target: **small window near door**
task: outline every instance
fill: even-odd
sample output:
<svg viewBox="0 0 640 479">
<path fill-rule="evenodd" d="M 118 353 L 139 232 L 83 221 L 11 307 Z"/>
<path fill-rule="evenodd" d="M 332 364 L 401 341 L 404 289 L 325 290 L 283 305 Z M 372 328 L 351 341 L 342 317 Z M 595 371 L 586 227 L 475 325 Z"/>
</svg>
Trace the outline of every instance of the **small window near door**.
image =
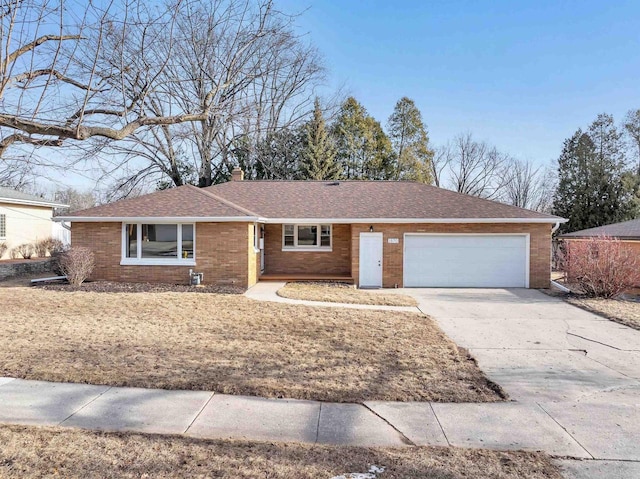
<svg viewBox="0 0 640 479">
<path fill-rule="evenodd" d="M 332 243 L 332 229 L 331 225 L 322 225 L 318 224 L 310 225 L 301 225 L 285 224 L 283 227 L 283 250 L 324 251 L 331 251 Z"/>
<path fill-rule="evenodd" d="M 6 215 L 4 214 L 0 214 L 0 239 L 5 239 L 6 237 Z"/>
</svg>

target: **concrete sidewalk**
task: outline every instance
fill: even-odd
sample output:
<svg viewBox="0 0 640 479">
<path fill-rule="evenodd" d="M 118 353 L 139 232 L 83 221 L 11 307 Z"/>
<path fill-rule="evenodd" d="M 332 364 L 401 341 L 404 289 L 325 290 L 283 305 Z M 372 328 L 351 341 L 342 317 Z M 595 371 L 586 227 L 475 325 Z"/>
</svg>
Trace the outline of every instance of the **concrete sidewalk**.
<svg viewBox="0 0 640 479">
<path fill-rule="evenodd" d="M 540 407 L 534 404 L 499 403 L 483 404 L 456 404 L 373 402 L 354 404 L 233 396 L 200 391 L 175 391 L 44 382 L 0 378 L 0 423 L 72 427 L 105 431 L 129 431 L 163 434 L 180 434 L 204 438 L 221 438 L 367 446 L 449 445 L 511 449 L 543 450 L 553 455 L 589 458 L 594 457 Z"/>
</svg>

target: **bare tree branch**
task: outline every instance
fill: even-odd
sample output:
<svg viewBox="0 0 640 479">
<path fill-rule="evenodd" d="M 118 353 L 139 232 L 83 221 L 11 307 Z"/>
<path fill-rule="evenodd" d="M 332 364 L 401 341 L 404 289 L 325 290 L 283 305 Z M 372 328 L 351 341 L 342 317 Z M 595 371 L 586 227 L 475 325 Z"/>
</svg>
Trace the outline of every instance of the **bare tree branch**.
<svg viewBox="0 0 640 479">
<path fill-rule="evenodd" d="M 41 37 L 40 37 L 31 42 L 27 43 L 8 55 L 5 60 L 5 64 L 9 64 L 14 62 L 22 55 L 33 50 L 39 46 L 46 42 L 53 41 L 79 40 L 82 37 L 79 35 L 46 35 Z"/>
<path fill-rule="evenodd" d="M 14 143 L 18 142 L 32 145 L 37 146 L 53 146 L 57 147 L 62 145 L 62 140 L 41 139 L 37 139 L 24 135 L 18 134 L 14 134 L 3 138 L 0 142 L 0 159 L 4 156 L 5 151 Z"/>
</svg>

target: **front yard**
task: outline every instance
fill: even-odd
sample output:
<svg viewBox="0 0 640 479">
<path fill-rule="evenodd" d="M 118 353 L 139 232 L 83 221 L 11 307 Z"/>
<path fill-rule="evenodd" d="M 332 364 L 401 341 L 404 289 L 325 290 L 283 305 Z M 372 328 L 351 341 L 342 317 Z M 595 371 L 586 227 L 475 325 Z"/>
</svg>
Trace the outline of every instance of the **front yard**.
<svg viewBox="0 0 640 479">
<path fill-rule="evenodd" d="M 0 289 L 0 375 L 28 379 L 156 388 L 210 390 L 221 393 L 322 400 L 340 402 L 359 402 L 367 400 L 469 402 L 502 400 L 501 395 L 463 350 L 459 350 L 429 318 L 411 313 L 351 310 L 256 302 L 239 295 L 180 292 L 117 293 L 53 291 L 36 288 L 10 287 Z"/>
<path fill-rule="evenodd" d="M 422 478 L 439 479 L 520 479 L 562 479 L 558 470 L 544 453 L 506 452 L 472 449 L 427 447 L 413 448 L 369 448 L 314 446 L 310 445 L 201 440 L 175 436 L 158 436 L 135 434 L 97 433 L 70 429 L 5 426 L 0 428 L 0 476 L 5 478 L 42 477 L 59 477 L 74 478 L 97 477 L 206 477 L 242 479 L 266 478 L 275 479 L 328 479 L 352 473 L 367 473 L 373 465 L 384 472 L 372 476 L 381 479 Z"/>
<path fill-rule="evenodd" d="M 604 316 L 610 319 L 635 329 L 640 329 L 640 302 L 631 300 L 616 299 L 589 298 L 572 295 L 565 299 L 570 303 L 580 307 Z"/>
<path fill-rule="evenodd" d="M 277 291 L 277 295 L 287 298 L 302 300 L 319 301 L 342 303 L 377 305 L 402 306 L 417 306 L 417 301 L 413 298 L 406 295 L 382 292 L 376 292 L 357 289 L 350 285 L 342 283 L 328 282 L 290 282 Z"/>
</svg>

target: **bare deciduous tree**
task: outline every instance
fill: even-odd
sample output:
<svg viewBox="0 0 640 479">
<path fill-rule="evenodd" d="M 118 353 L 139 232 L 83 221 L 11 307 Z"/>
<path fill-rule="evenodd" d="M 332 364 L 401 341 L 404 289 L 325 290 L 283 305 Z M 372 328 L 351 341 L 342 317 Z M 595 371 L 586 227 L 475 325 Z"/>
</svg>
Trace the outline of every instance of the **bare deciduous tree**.
<svg viewBox="0 0 640 479">
<path fill-rule="evenodd" d="M 206 186 L 227 177 L 235 162 L 234 151 L 241 142 L 243 150 L 250 150 L 245 159 L 255 162 L 262 161 L 256 145 L 283 129 L 297 126 L 312 108 L 314 89 L 323 78 L 324 69 L 317 52 L 293 33 L 293 18 L 273 9 L 270 1 L 228 0 L 201 1 L 193 0 L 176 12 L 172 32 L 158 32 L 160 40 L 149 47 L 146 56 L 162 58 L 167 56 L 165 50 L 170 43 L 173 55 L 158 77 L 160 83 L 169 87 L 128 99 L 151 117 L 171 114 L 175 111 L 187 112 L 195 108 L 210 111 L 207 117 L 177 125 L 156 125 L 139 129 L 123 142 L 104 144 L 113 155 L 104 155 L 108 172 L 128 170 L 118 185 L 125 190 L 150 177 L 164 178 L 161 187 L 193 183 Z M 120 34 L 108 35 L 108 43 L 122 49 L 134 48 L 124 55 L 133 62 L 134 68 L 123 73 L 128 85 L 137 82 L 137 72 L 145 68 L 145 58 L 136 53 L 134 45 L 119 41 Z M 265 171 L 268 165 L 260 165 Z"/>
<path fill-rule="evenodd" d="M 532 162 L 513 159 L 509 163 L 504 185 L 499 196 L 501 200 L 511 205 L 543 212 L 550 212 L 553 202 L 553 193 L 555 185 L 555 177 L 553 169 L 540 166 L 536 167 Z"/>
<path fill-rule="evenodd" d="M 1 41 L 0 50 L 6 52 L 0 59 L 0 94 L 3 104 L 0 120 L 1 129 L 0 156 L 12 145 L 19 143 L 41 146 L 60 146 L 67 140 L 86 140 L 93 137 L 102 137 L 117 140 L 124 138 L 143 126 L 181 123 L 206 118 L 209 113 L 206 107 L 159 116 L 149 116 L 128 99 L 132 96 L 142 99 L 151 92 L 167 86 L 158 83 L 158 75 L 166 66 L 172 52 L 169 45 L 164 58 L 156 58 L 137 73 L 137 83 L 126 85 L 125 73 L 132 64 L 123 51 L 112 48 L 105 40 L 116 30 L 124 42 L 135 45 L 141 55 L 156 39 L 154 31 L 172 31 L 175 12 L 180 3 L 152 8 L 140 0 L 101 2 L 14 0 L 5 3 L 0 19 Z M 114 89 L 116 82 L 127 88 L 127 94 Z"/>
<path fill-rule="evenodd" d="M 118 144 L 111 153 L 121 153 L 105 169 L 133 171 L 129 187 L 150 174 L 167 177 L 174 184 L 190 181 L 189 174 L 195 172 L 201 185 L 209 184 L 230 165 L 230 150 L 235 139 L 249 133 L 259 138 L 295 121 L 310 110 L 316 86 L 324 71 L 317 52 L 294 34 L 292 26 L 294 19 L 274 9 L 271 0 L 166 0 L 150 4 L 142 0 L 114 0 L 107 2 L 13 0 L 4 3 L 0 18 L 0 101 L 0 159 L 5 162 L 10 148 L 59 146 L 92 140 L 98 153 L 115 141 L 134 139 L 128 145 Z M 135 169 L 129 164 L 132 158 L 142 167 Z"/>
<path fill-rule="evenodd" d="M 470 132 L 458 136 L 436 154 L 434 170 L 435 183 L 462 193 L 489 199 L 498 199 L 506 182 L 505 168 L 510 159 L 507 155 L 501 153 L 495 148 L 484 142 L 476 141 Z M 447 178 L 445 182 L 442 177 L 446 166 Z"/>
<path fill-rule="evenodd" d="M 454 160 L 454 154 L 450 144 L 444 146 L 438 147 L 434 150 L 434 155 L 431 162 L 433 181 L 434 179 L 434 185 L 438 187 L 444 187 L 448 180 L 445 177 L 448 170 L 449 166 Z"/>
<path fill-rule="evenodd" d="M 455 137 L 453 141 L 435 149 L 432 164 L 432 173 L 435 186 L 451 189 L 463 193 L 503 202 L 524 208 L 547 212 L 551 209 L 556 180 L 554 172 L 551 168 L 537 167 L 530 161 L 522 161 L 500 152 L 495 148 L 485 143 L 474 140 L 470 132 Z"/>
</svg>

